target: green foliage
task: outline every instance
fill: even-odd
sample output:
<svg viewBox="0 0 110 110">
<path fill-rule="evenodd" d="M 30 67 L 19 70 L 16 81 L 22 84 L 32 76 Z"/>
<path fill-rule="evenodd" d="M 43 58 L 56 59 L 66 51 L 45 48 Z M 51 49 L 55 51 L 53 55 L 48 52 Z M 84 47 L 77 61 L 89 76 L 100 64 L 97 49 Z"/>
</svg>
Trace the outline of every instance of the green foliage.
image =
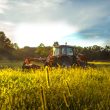
<svg viewBox="0 0 110 110">
<path fill-rule="evenodd" d="M 48 56 L 49 52 L 51 51 L 52 47 L 49 46 L 45 47 L 40 46 L 36 48 L 36 54 L 42 57 L 44 57 Z"/>
<path fill-rule="evenodd" d="M 0 49 L 12 49 L 13 47 L 12 43 L 11 43 L 10 39 L 5 36 L 4 32 L 0 32 Z"/>
<path fill-rule="evenodd" d="M 46 46 L 42 43 L 39 43 L 41 44 L 37 47 L 32 47 L 26 46 L 23 48 L 18 48 L 20 47 L 16 44 L 18 43 L 12 43 L 10 39 L 7 37 L 6 36 L 4 32 L 0 32 L 0 60 L 8 59 L 9 60 L 22 60 L 26 57 L 47 57 L 50 52 L 52 48 L 52 46 Z M 74 46 L 75 48 L 76 54 L 79 53 L 84 53 L 88 58 L 88 60 L 110 60 L 110 48 L 109 44 L 107 47 L 107 45 L 104 47 L 99 46 L 95 45 L 94 46 L 84 47 L 85 48 L 78 46 Z M 53 46 L 55 46 L 59 45 L 59 41 L 58 43 L 57 41 L 53 43 Z"/>
<path fill-rule="evenodd" d="M 57 42 L 54 42 L 53 46 L 59 46 L 59 42 L 55 41 Z"/>
<path fill-rule="evenodd" d="M 10 39 L 6 37 L 4 32 L 0 32 L 0 60 L 3 59 L 1 60 L 6 59 L 14 59 L 14 57 L 13 53 L 15 50 L 13 44 L 13 42 L 12 44 Z"/>
<path fill-rule="evenodd" d="M 101 46 L 94 45 L 92 46 L 86 47 L 82 48 L 84 47 L 75 46 L 75 48 L 78 54 L 80 52 L 84 54 L 88 57 L 88 60 L 109 60 L 110 62 L 110 46 L 101 47 Z"/>
<path fill-rule="evenodd" d="M 109 74 L 110 69 L 109 67 L 95 68 L 89 68 L 85 69 L 77 68 L 60 68 L 60 67 L 56 69 L 55 68 L 51 69 L 47 68 L 39 70 L 26 72 L 23 72 L 20 70 L 5 69 L 0 71 L 0 110 L 16 110 L 14 109 L 21 110 L 109 110 L 110 108 L 110 72 Z"/>
</svg>

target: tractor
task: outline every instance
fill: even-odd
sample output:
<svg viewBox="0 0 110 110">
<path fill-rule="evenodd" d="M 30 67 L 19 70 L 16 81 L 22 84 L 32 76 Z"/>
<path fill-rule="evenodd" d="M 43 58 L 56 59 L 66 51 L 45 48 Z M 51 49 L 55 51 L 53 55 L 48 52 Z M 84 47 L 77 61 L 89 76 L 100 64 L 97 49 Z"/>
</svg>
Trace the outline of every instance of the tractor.
<svg viewBox="0 0 110 110">
<path fill-rule="evenodd" d="M 66 67 L 64 66 L 68 67 L 74 65 L 78 65 L 77 60 L 78 62 L 77 58 L 78 60 L 78 56 L 76 54 L 75 48 L 73 46 L 65 45 L 57 45 L 59 46 L 54 46 L 53 49 L 52 53 L 50 53 L 50 54 L 47 58 L 45 62 L 45 66 L 49 66 L 56 67 L 59 65 L 63 67 Z"/>
<path fill-rule="evenodd" d="M 68 45 L 57 45 L 59 46 L 54 46 L 52 49 L 52 50 L 48 56 L 47 58 L 40 58 L 42 57 L 38 58 L 32 58 L 31 61 L 39 61 L 43 62 L 44 66 L 55 67 L 61 66 L 62 67 L 69 67 L 73 65 L 82 66 L 80 67 L 85 67 L 87 64 L 87 57 L 86 59 L 85 55 L 81 54 L 77 54 L 76 49 L 75 51 L 75 47 Z M 40 66 L 36 65 L 33 66 L 32 63 L 30 67 L 29 64 L 27 67 L 25 63 L 24 63 L 22 68 L 30 68 L 28 69 L 33 68 L 40 68 Z M 29 58 L 28 61 L 29 62 L 30 62 Z"/>
</svg>

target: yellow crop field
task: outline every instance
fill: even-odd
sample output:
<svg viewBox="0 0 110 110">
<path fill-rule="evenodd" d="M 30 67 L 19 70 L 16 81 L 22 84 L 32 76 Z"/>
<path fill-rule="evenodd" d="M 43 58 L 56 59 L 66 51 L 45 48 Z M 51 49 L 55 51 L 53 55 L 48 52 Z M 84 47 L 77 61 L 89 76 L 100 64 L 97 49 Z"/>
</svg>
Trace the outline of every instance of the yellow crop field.
<svg viewBox="0 0 110 110">
<path fill-rule="evenodd" d="M 19 68 L 14 70 L 12 69 L 4 69 L 0 70 L 0 110 L 110 110 L 110 68 L 105 66 L 101 66 L 103 67 L 95 68 L 91 68 L 91 67 L 84 69 L 79 67 L 71 68 L 53 68 L 51 69 L 47 68 L 43 68 L 39 70 L 35 70 L 35 71 L 31 70 L 26 72 L 21 71 Z"/>
</svg>

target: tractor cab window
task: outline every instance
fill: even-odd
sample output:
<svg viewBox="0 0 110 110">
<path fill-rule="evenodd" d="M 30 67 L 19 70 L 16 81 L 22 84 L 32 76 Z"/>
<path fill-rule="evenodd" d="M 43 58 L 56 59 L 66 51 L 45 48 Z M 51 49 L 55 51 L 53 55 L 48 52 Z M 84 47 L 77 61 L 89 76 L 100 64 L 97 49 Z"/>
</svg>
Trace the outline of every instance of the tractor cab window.
<svg viewBox="0 0 110 110">
<path fill-rule="evenodd" d="M 67 48 L 67 55 L 73 55 L 73 48 Z"/>
<path fill-rule="evenodd" d="M 53 48 L 53 54 L 54 56 L 58 56 L 60 53 L 59 52 L 59 48 Z"/>
<path fill-rule="evenodd" d="M 63 47 L 62 50 L 62 55 L 66 55 L 67 53 L 67 51 L 65 47 Z"/>
</svg>

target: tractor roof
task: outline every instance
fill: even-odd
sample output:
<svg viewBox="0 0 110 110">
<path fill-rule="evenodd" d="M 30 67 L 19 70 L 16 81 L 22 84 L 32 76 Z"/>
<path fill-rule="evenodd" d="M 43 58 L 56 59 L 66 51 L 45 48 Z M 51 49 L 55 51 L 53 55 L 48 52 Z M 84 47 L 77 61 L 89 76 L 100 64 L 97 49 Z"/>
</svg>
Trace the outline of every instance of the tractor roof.
<svg viewBox="0 0 110 110">
<path fill-rule="evenodd" d="M 73 46 L 67 45 L 60 45 L 56 46 L 53 46 L 57 48 L 58 47 L 68 47 L 75 48 Z"/>
</svg>

